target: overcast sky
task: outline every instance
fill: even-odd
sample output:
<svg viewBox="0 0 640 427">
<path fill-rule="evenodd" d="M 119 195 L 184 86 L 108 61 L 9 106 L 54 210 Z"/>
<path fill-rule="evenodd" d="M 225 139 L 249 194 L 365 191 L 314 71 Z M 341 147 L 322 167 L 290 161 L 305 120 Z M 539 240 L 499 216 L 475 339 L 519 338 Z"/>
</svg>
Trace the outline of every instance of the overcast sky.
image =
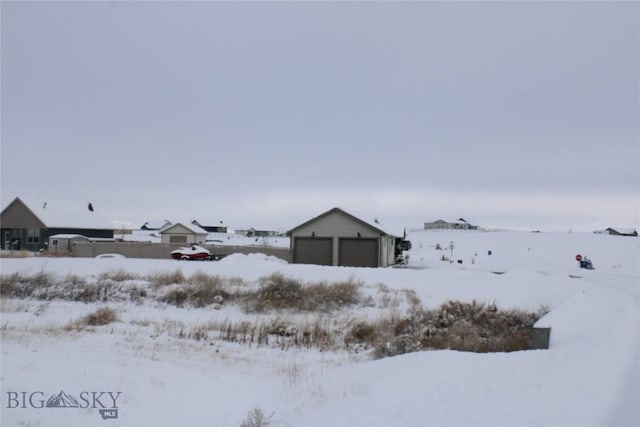
<svg viewBox="0 0 640 427">
<path fill-rule="evenodd" d="M 266 226 L 288 229 L 335 206 L 409 227 L 417 227 L 427 220 L 464 218 L 481 226 L 526 229 L 589 231 L 609 226 L 637 227 L 640 204 L 640 100 L 640 2 L 330 2 L 231 2 L 1 2 L 2 92 L 1 190 L 3 208 L 16 196 L 88 201 L 110 217 L 139 225 L 148 220 L 194 218 L 207 222 L 222 220 L 235 227 Z"/>
</svg>

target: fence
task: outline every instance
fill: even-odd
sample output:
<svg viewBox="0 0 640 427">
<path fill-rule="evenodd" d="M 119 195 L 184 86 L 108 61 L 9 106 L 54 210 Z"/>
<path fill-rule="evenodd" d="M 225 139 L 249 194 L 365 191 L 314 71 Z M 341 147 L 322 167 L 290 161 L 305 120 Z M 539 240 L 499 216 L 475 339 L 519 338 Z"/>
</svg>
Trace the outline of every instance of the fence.
<svg viewBox="0 0 640 427">
<path fill-rule="evenodd" d="M 73 242 L 71 249 L 71 254 L 75 257 L 95 257 L 102 254 L 115 253 L 120 254 L 128 258 L 165 259 L 170 259 L 170 252 L 180 247 L 181 245 L 162 243 L 136 242 Z M 215 257 L 224 257 L 236 253 L 248 254 L 251 253 L 261 253 L 280 258 L 291 263 L 291 256 L 289 248 L 282 248 L 255 246 L 232 246 L 204 245 Z"/>
</svg>

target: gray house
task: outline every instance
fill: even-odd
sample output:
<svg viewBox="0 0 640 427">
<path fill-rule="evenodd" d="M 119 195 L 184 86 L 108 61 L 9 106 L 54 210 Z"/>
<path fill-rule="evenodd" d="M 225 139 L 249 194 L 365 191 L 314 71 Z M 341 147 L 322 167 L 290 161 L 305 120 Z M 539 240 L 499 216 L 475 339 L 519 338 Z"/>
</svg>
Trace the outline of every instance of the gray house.
<svg viewBox="0 0 640 427">
<path fill-rule="evenodd" d="M 0 236 L 2 249 L 19 249 L 38 250 L 44 248 L 50 236 L 58 234 L 65 234 L 80 235 L 90 238 L 113 239 L 114 225 L 97 211 L 91 203 L 54 200 L 42 200 L 17 197 L 2 211 L 0 218 Z"/>
<path fill-rule="evenodd" d="M 288 231 L 293 263 L 341 266 L 376 267 L 385 267 L 393 264 L 395 260 L 395 250 L 396 240 L 401 238 L 383 230 L 379 224 L 371 224 L 336 207 L 315 217 Z"/>
<path fill-rule="evenodd" d="M 606 234 L 612 235 L 623 236 L 629 236 L 636 237 L 638 236 L 638 232 L 634 229 L 620 228 L 614 228 L 610 227 L 604 230 Z"/>
<path fill-rule="evenodd" d="M 424 229 L 427 230 L 478 230 L 478 225 L 473 225 L 468 222 L 463 218 L 456 219 L 458 220 L 448 222 L 441 219 L 434 221 L 435 222 L 424 223 Z"/>
<path fill-rule="evenodd" d="M 161 243 L 179 244 L 184 245 L 193 244 L 204 245 L 206 241 L 208 233 L 207 231 L 196 225 L 187 222 L 185 223 L 178 222 L 167 226 L 159 231 L 161 238 Z"/>
</svg>

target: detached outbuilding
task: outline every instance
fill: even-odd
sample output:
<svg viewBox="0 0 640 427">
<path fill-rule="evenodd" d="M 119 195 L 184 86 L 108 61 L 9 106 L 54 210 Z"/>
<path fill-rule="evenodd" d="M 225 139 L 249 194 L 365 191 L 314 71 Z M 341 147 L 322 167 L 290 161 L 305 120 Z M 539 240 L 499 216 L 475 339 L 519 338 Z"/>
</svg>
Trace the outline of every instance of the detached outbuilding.
<svg viewBox="0 0 640 427">
<path fill-rule="evenodd" d="M 618 228 L 614 228 L 610 227 L 606 229 L 605 228 L 605 233 L 610 235 L 625 236 L 637 237 L 638 236 L 638 232 L 634 229 Z"/>
<path fill-rule="evenodd" d="M 384 267 L 394 264 L 396 241 L 401 238 L 382 229 L 379 223 L 371 224 L 336 207 L 315 217 L 288 231 L 286 235 L 290 237 L 290 246 L 293 263 L 341 266 L 372 267 Z"/>
<path fill-rule="evenodd" d="M 204 245 L 206 241 L 208 233 L 207 231 L 196 225 L 188 223 L 183 223 L 177 222 L 177 223 L 169 225 L 159 231 L 161 238 L 161 243 L 179 244 L 182 245 L 195 244 Z"/>
</svg>

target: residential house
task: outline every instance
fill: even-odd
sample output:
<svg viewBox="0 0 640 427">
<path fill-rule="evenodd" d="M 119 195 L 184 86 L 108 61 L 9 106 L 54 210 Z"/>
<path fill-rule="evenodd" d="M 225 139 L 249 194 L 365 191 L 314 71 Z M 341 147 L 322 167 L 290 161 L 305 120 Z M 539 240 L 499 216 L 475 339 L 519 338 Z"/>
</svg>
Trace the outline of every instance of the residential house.
<svg viewBox="0 0 640 427">
<path fill-rule="evenodd" d="M 433 222 L 424 223 L 424 229 L 427 230 L 477 230 L 479 226 L 473 225 L 468 222 L 463 218 L 458 218 L 460 219 L 454 221 L 448 222 L 441 219 Z"/>
<path fill-rule="evenodd" d="M 202 245 L 206 243 L 208 232 L 200 227 L 188 222 L 176 222 L 160 230 L 159 233 L 161 237 L 161 243 L 165 243 L 185 245 L 195 244 Z"/>
<path fill-rule="evenodd" d="M 37 250 L 45 248 L 48 244 L 49 237 L 57 234 L 80 235 L 90 239 L 114 239 L 114 224 L 105 218 L 93 204 L 88 202 L 77 202 L 48 199 L 36 199 L 21 197 L 17 197 L 0 213 L 0 240 L 3 249 L 20 249 Z"/>
</svg>

